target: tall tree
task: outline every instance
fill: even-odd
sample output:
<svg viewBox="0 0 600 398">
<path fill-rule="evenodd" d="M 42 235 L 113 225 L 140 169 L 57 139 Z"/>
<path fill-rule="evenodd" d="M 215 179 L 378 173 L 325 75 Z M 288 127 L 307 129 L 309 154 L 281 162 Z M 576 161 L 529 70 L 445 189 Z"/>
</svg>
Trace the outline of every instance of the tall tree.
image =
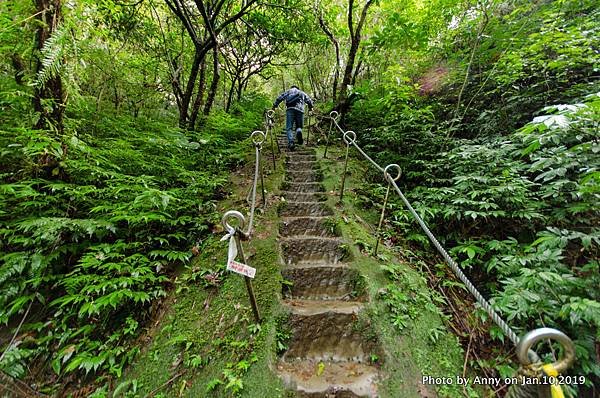
<svg viewBox="0 0 600 398">
<path fill-rule="evenodd" d="M 348 88 L 356 78 L 359 68 L 355 66 L 356 59 L 358 54 L 362 38 L 362 30 L 368 15 L 369 9 L 375 1 L 373 0 L 367 0 L 363 6 L 355 23 L 355 0 L 348 0 L 347 22 L 350 39 L 350 46 L 348 52 L 343 78 L 340 89 L 338 102 L 340 109 L 344 110 L 348 107 L 347 100 Z"/>
<path fill-rule="evenodd" d="M 198 91 L 199 86 L 197 82 L 202 64 L 205 60 L 207 54 L 218 45 L 218 37 L 225 28 L 238 20 L 257 6 L 257 0 L 246 0 L 240 5 L 232 0 L 210 0 L 206 1 L 200 0 L 189 1 L 179 0 L 165 0 L 166 4 L 181 22 L 194 47 L 194 55 L 185 87 L 179 94 L 178 102 L 179 110 L 179 123 L 181 128 L 194 128 L 190 124 L 190 120 L 195 120 L 200 107 L 191 106 L 194 93 Z"/>
<path fill-rule="evenodd" d="M 53 129 L 59 133 L 62 133 L 64 126 L 63 119 L 65 108 L 65 100 L 62 79 L 58 73 L 48 73 L 43 77 L 38 77 L 34 90 L 33 101 L 34 110 L 40 115 L 34 127 L 41 129 Z M 47 46 L 52 35 L 56 34 L 63 19 L 62 8 L 62 0 L 36 0 L 36 18 L 39 22 L 36 33 L 36 45 L 37 55 L 35 61 L 35 70 L 38 75 L 46 68 L 43 49 Z"/>
</svg>

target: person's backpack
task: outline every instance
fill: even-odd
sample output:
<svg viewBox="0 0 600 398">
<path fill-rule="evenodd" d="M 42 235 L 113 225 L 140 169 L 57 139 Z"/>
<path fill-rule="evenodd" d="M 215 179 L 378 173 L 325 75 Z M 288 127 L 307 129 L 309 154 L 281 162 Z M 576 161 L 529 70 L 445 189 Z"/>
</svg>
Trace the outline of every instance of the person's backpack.
<svg viewBox="0 0 600 398">
<path fill-rule="evenodd" d="M 286 100 L 286 107 L 294 107 L 298 105 L 298 104 L 302 102 L 302 94 L 299 90 L 298 92 Z"/>
</svg>

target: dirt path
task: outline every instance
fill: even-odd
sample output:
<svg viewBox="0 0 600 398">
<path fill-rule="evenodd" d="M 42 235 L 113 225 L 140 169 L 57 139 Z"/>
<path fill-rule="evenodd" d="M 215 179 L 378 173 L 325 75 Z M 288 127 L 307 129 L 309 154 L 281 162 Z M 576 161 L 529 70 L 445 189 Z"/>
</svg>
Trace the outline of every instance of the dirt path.
<svg viewBox="0 0 600 398">
<path fill-rule="evenodd" d="M 324 203 L 326 198 L 321 182 L 322 176 L 319 170 L 314 150 L 304 148 L 286 154 L 286 177 L 282 191 L 285 203 L 280 210 L 280 245 L 283 263 L 282 276 L 289 286 L 283 297 L 284 305 L 290 312 L 288 327 L 291 335 L 287 350 L 279 361 L 277 369 L 287 388 L 297 391 L 297 397 L 377 397 L 378 368 L 369 364 L 369 355 L 377 349 L 372 341 L 365 341 L 356 325 L 357 315 L 366 300 L 366 294 L 356 285 L 359 278 L 356 271 L 349 268 L 350 259 L 347 244 L 340 238 L 333 219 L 333 210 Z"/>
</svg>

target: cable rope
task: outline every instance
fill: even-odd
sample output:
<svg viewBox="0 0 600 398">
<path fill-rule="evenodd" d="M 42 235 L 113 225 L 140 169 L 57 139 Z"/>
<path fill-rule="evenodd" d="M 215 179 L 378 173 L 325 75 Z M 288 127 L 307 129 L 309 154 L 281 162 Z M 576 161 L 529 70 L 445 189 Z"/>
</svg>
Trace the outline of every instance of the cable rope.
<svg viewBox="0 0 600 398">
<path fill-rule="evenodd" d="M 252 188 L 251 201 L 250 212 L 247 230 L 244 233 L 244 235 L 247 239 L 253 231 L 253 226 L 256 203 L 256 194 L 258 179 L 259 178 L 260 156 L 263 143 L 265 139 L 265 134 L 260 131 L 254 131 L 251 136 L 253 142 L 255 147 L 255 163 L 253 183 Z"/>
<path fill-rule="evenodd" d="M 550 365 L 543 365 L 555 372 L 565 371 L 573 362 L 575 358 L 575 349 L 572 340 L 559 330 L 544 327 L 530 331 L 520 338 L 515 332 L 478 290 L 464 273 L 457 262 L 451 257 L 431 231 L 425 222 L 412 206 L 396 183 L 400 176 L 401 170 L 397 164 L 391 164 L 383 168 L 369 156 L 365 152 L 356 142 L 356 133 L 352 131 L 344 131 L 338 123 L 339 113 L 333 110 L 328 117 L 343 135 L 343 140 L 346 145 L 346 163 L 348 149 L 352 144 L 363 157 L 367 160 L 378 170 L 383 173 L 385 179 L 388 183 L 388 188 L 392 186 L 421 228 L 455 274 L 463 283 L 478 303 L 516 347 L 517 356 L 524 369 L 533 368 L 540 375 L 540 358 L 533 349 L 535 343 L 543 339 L 550 339 L 559 342 L 564 348 L 564 357 Z M 397 168 L 397 174 L 394 178 L 387 170 L 391 168 Z M 513 397 L 530 396 L 524 394 L 526 389 L 517 392 Z M 342 182 L 340 198 L 343 197 L 344 182 Z"/>
</svg>

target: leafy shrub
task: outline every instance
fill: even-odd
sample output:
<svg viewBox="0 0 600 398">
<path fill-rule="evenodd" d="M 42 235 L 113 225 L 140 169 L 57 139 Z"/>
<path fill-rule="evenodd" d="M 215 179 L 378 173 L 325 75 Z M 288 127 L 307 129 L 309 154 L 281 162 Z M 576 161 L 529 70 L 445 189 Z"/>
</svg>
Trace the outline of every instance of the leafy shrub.
<svg viewBox="0 0 600 398">
<path fill-rule="evenodd" d="M 207 120 L 208 129 L 189 135 L 162 123 L 139 118 L 89 114 L 71 121 L 77 127 L 59 143 L 44 132 L 20 128 L 7 129 L 0 132 L 0 144 L 3 148 L 0 193 L 0 323 L 13 325 L 30 306 L 35 322 L 24 325 L 18 338 L 0 363 L 0 368 L 14 377 L 24 377 L 32 365 L 42 371 L 46 362 L 58 376 L 73 372 L 93 373 L 102 370 L 118 377 L 136 352 L 129 344 L 151 313 L 152 303 L 165 295 L 176 268 L 187 263 L 191 257 L 190 247 L 202 240 L 215 221 L 214 200 L 223 195 L 228 169 L 238 161 L 231 155 L 252 128 L 219 114 Z"/>
</svg>

